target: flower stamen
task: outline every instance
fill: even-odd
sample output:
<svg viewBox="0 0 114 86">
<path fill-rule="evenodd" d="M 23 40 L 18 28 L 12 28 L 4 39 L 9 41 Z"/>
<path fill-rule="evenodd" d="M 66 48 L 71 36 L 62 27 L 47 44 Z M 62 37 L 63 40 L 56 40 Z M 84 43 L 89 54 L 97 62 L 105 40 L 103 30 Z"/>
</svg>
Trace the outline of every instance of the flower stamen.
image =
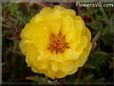
<svg viewBox="0 0 114 86">
<path fill-rule="evenodd" d="M 64 37 L 60 31 L 59 34 L 56 36 L 55 34 L 51 34 L 49 40 L 50 41 L 48 49 L 52 52 L 51 53 L 55 52 L 56 54 L 61 53 L 63 53 L 67 47 L 68 49 L 69 47 L 67 42 L 65 42 L 65 35 Z"/>
</svg>

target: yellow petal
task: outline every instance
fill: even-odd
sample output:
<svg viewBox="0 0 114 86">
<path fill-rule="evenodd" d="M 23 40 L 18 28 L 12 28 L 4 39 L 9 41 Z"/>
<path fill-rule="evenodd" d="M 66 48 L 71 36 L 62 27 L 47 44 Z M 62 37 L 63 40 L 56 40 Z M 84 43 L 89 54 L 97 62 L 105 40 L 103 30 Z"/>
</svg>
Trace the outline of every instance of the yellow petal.
<svg viewBox="0 0 114 86">
<path fill-rule="evenodd" d="M 65 61 L 64 56 L 63 54 L 52 54 L 49 58 L 50 60 L 55 61 L 59 63 L 63 63 Z"/>
<path fill-rule="evenodd" d="M 61 64 L 61 66 L 60 70 L 65 73 L 68 73 L 73 69 L 75 65 L 73 61 L 67 61 L 63 64 Z"/>
<path fill-rule="evenodd" d="M 44 21 L 47 16 L 48 13 L 49 15 L 52 11 L 53 10 L 49 7 L 45 7 L 47 8 L 43 8 L 40 12 L 40 13 L 35 15 L 30 21 L 32 23 L 36 23 L 40 21 Z"/>
<path fill-rule="evenodd" d="M 68 10 L 64 10 L 62 15 L 65 16 L 71 16 L 73 19 L 76 15 L 75 11 L 71 9 L 66 9 Z"/>
<path fill-rule="evenodd" d="M 63 18 L 63 25 L 62 32 L 66 37 L 66 42 L 69 42 L 67 43 L 71 42 L 71 43 L 75 41 L 78 41 L 74 44 L 78 44 L 79 40 L 80 40 L 81 30 L 79 27 L 80 26 L 77 26 L 76 22 L 71 18 L 73 17 L 67 16 Z"/>
<path fill-rule="evenodd" d="M 79 67 L 83 66 L 87 60 L 89 54 L 92 46 L 91 43 L 88 43 L 88 45 L 84 50 L 80 57 L 81 58 L 77 60 L 77 61 L 79 65 Z"/>
<path fill-rule="evenodd" d="M 37 73 L 37 71 L 36 67 L 32 66 L 31 69 L 33 72 Z"/>
<path fill-rule="evenodd" d="M 37 66 L 41 69 L 47 69 L 49 65 L 48 61 L 44 60 L 40 60 L 42 61 L 37 61 Z"/>
<path fill-rule="evenodd" d="M 66 74 L 64 72 L 60 71 L 58 71 L 55 76 L 55 77 L 59 79 L 60 78 L 62 78 L 66 76 Z"/>
<path fill-rule="evenodd" d="M 32 38 L 31 29 L 31 24 L 29 23 L 27 24 L 26 24 L 24 28 L 22 30 L 20 36 L 22 39 L 31 39 Z"/>
<path fill-rule="evenodd" d="M 58 10 L 62 12 L 62 11 L 66 10 L 64 7 L 57 5 L 53 8 L 53 11 L 58 11 Z"/>
<path fill-rule="evenodd" d="M 76 48 L 76 52 L 77 50 L 78 54 L 81 54 L 86 46 L 87 46 L 88 42 L 88 40 L 86 36 L 82 36 L 80 42 Z"/>
<path fill-rule="evenodd" d="M 45 50 L 41 50 L 39 49 L 37 53 L 38 53 L 38 57 L 37 55 L 36 60 L 41 61 L 42 60 L 46 60 L 50 55 L 50 53 L 49 52 Z"/>
<path fill-rule="evenodd" d="M 28 37 L 32 37 L 30 39 L 34 41 L 35 44 L 38 49 L 42 49 L 47 48 L 49 41 L 49 31 L 47 27 L 39 23 L 40 24 L 34 24 L 33 27 L 32 27 L 26 32 L 22 33 L 25 34 L 25 38 L 27 36 Z M 28 31 L 28 35 L 27 34 Z M 36 39 L 37 39 L 37 40 L 36 41 Z"/>
<path fill-rule="evenodd" d="M 51 78 L 51 79 L 55 79 L 55 73 L 51 70 L 46 70 L 45 73 L 45 75 Z M 49 67 L 48 69 L 50 69 Z"/>
<path fill-rule="evenodd" d="M 40 13 L 41 15 L 45 17 L 46 15 L 52 12 L 52 8 L 48 7 L 44 8 L 40 11 Z"/>
<path fill-rule="evenodd" d="M 74 23 L 75 21 L 75 26 L 80 32 L 85 30 L 85 24 L 83 20 L 80 16 L 76 16 L 75 19 Z"/>
<path fill-rule="evenodd" d="M 63 27 L 62 25 L 62 31 L 63 35 L 65 35 L 70 32 L 73 26 L 73 19 L 69 16 L 65 16 L 67 17 L 63 17 L 62 22 Z"/>
<path fill-rule="evenodd" d="M 53 34 L 58 35 L 59 31 L 60 33 L 61 27 L 61 21 L 58 17 L 58 19 L 53 19 L 49 21 L 48 21 L 47 25 L 48 24 L 50 32 L 50 34 Z"/>
<path fill-rule="evenodd" d="M 64 54 L 64 58 L 67 60 L 75 60 L 79 58 L 79 54 L 73 49 L 67 49 Z"/>
<path fill-rule="evenodd" d="M 52 71 L 57 72 L 59 68 L 59 63 L 58 63 L 55 61 L 51 61 L 50 64 L 51 62 L 51 67 Z"/>
<path fill-rule="evenodd" d="M 89 41 L 91 41 L 91 34 L 88 28 L 86 26 L 84 34 L 85 35 L 88 37 Z"/>
<path fill-rule="evenodd" d="M 72 75 L 73 74 L 78 70 L 78 66 L 75 66 L 69 73 L 68 75 Z"/>
<path fill-rule="evenodd" d="M 35 54 L 37 51 L 37 49 L 33 42 L 29 40 L 22 40 L 19 42 L 19 46 L 22 52 L 22 53 L 26 55 L 28 53 L 32 54 L 33 52 Z M 31 50 L 32 49 L 34 50 Z"/>
</svg>

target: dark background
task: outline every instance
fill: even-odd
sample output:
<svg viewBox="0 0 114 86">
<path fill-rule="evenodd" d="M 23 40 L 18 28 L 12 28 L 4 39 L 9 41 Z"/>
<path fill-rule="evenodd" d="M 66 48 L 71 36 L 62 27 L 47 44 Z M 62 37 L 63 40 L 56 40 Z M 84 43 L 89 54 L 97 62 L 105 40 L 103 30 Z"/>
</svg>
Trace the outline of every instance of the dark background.
<svg viewBox="0 0 114 86">
<path fill-rule="evenodd" d="M 113 51 L 114 45 L 113 41 L 114 27 L 114 7 L 104 7 L 106 8 L 100 7 L 93 7 L 95 8 L 89 7 L 83 7 L 83 8 L 75 6 L 75 3 L 42 3 L 44 4 L 36 3 L 17 3 L 5 2 L 7 3 L 2 3 L 2 51 L 2 84 L 15 84 L 13 85 L 20 84 L 24 84 L 31 83 L 31 85 L 40 84 L 55 84 L 53 85 L 62 84 L 109 84 L 113 84 L 114 82 L 113 78 L 114 60 Z M 77 15 L 80 15 L 84 20 L 86 24 L 86 25 L 90 30 L 92 34 L 92 41 L 94 45 L 89 56 L 88 60 L 84 66 L 82 67 L 74 74 L 58 80 L 57 79 L 53 80 L 43 75 L 36 74 L 32 72 L 30 68 L 28 68 L 26 63 L 25 60 L 25 56 L 20 52 L 18 44 L 20 40 L 19 34 L 20 34 L 21 29 L 23 29 L 24 25 L 37 13 L 45 6 L 49 6 L 52 7 L 55 5 L 60 5 L 65 7 L 70 8 L 75 10 Z"/>
</svg>

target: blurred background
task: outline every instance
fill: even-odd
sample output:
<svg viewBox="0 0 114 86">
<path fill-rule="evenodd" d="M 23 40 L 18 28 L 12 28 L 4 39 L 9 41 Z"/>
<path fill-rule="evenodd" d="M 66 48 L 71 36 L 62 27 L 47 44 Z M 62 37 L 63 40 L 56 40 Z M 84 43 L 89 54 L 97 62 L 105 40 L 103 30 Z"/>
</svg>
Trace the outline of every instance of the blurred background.
<svg viewBox="0 0 114 86">
<path fill-rule="evenodd" d="M 76 7 L 75 3 L 49 3 L 17 3 L 9 2 L 6 2 L 2 3 L 2 84 L 25 84 L 30 83 L 31 85 L 40 84 L 55 84 L 53 85 L 62 84 L 113 84 L 114 82 L 113 77 L 114 77 L 113 73 L 114 65 L 114 58 L 113 53 L 114 45 L 113 41 L 114 27 L 114 7 L 104 7 L 106 8 L 100 7 Z M 28 68 L 26 63 L 25 60 L 25 56 L 20 52 L 18 44 L 20 40 L 20 32 L 23 28 L 26 23 L 37 13 L 44 7 L 47 6 L 53 7 L 55 5 L 60 5 L 65 7 L 68 8 L 74 9 L 76 12 L 76 14 L 81 16 L 85 22 L 86 26 L 91 30 L 92 36 L 93 47 L 86 63 L 83 67 L 79 68 L 78 72 L 74 74 L 58 80 L 57 79 L 53 80 L 43 75 L 33 73 L 30 68 Z"/>
</svg>

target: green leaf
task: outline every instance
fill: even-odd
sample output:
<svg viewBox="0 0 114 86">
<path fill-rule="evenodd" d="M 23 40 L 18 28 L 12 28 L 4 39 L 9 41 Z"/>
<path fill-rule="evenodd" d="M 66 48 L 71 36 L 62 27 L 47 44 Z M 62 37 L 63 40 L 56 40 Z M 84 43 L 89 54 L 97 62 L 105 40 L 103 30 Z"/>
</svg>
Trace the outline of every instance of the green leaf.
<svg viewBox="0 0 114 86">
<path fill-rule="evenodd" d="M 104 43 L 106 45 L 111 45 L 113 41 L 113 36 L 112 31 L 110 27 L 105 27 L 103 30 L 102 34 L 101 35 L 101 39 Z"/>
<path fill-rule="evenodd" d="M 20 7 L 20 5 L 16 3 L 9 3 L 8 7 L 10 12 L 10 13 L 14 15 L 14 14 L 18 14 L 18 11 Z"/>
<path fill-rule="evenodd" d="M 107 53 L 106 53 L 102 51 L 96 51 L 90 56 L 89 63 L 89 64 L 93 65 L 97 68 L 98 68 L 106 63 L 106 61 Z"/>
<path fill-rule="evenodd" d="M 96 67 L 94 65 L 90 64 L 86 64 L 85 63 L 84 68 L 91 69 L 95 69 Z"/>
<path fill-rule="evenodd" d="M 4 30 L 2 36 L 4 37 L 8 35 L 11 35 L 13 33 L 9 30 L 5 30 L 5 32 Z"/>
<path fill-rule="evenodd" d="M 93 80 L 94 75 L 92 74 L 89 75 L 84 77 L 83 81 L 88 81 Z"/>
<path fill-rule="evenodd" d="M 36 75 L 33 80 L 35 82 L 33 83 L 42 84 L 48 84 L 48 77 L 40 77 Z"/>
</svg>

